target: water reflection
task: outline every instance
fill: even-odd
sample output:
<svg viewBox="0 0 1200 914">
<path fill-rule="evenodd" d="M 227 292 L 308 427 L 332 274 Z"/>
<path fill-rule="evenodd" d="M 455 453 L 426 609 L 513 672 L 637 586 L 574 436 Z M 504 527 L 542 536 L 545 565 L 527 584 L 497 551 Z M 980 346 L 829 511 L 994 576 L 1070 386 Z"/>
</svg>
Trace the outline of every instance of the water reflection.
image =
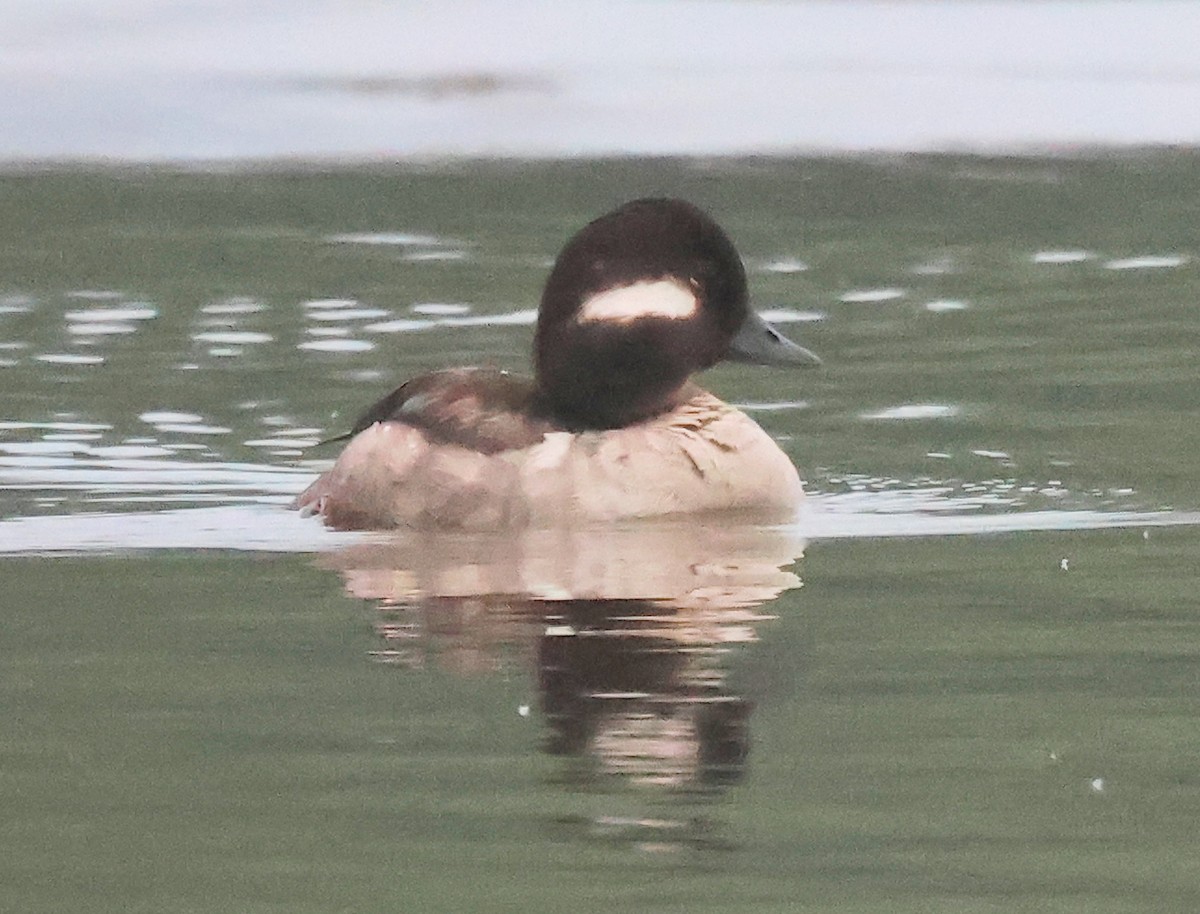
<svg viewBox="0 0 1200 914">
<path fill-rule="evenodd" d="M 383 542 L 363 543 L 319 557 L 318 563 L 341 573 L 348 594 L 371 602 L 381 644 L 372 654 L 377 660 L 417 670 L 434 666 L 467 675 L 501 671 L 515 658 L 533 674 L 544 725 L 543 751 L 561 760 L 554 777 L 567 788 L 622 792 L 649 789 L 656 798 L 714 795 L 745 777 L 753 703 L 730 686 L 727 666 L 732 651 L 757 639 L 757 625 L 772 618 L 764 608 L 784 591 L 800 586 L 799 578 L 787 568 L 801 555 L 803 544 L 794 531 L 735 523 L 713 524 L 674 522 L 587 531 L 531 531 L 501 537 L 458 534 L 402 535 Z M 645 829 L 691 843 L 697 840 L 693 822 L 659 816 L 604 816 L 578 822 L 590 834 L 644 837 Z"/>
<path fill-rule="evenodd" d="M 756 640 L 754 623 L 771 617 L 716 609 L 695 619 L 693 610 L 665 609 L 651 602 L 570 601 L 549 618 L 538 643 L 537 661 L 539 692 L 548 728 L 546 748 L 549 753 L 581 762 L 564 775 L 580 783 L 616 777 L 636 784 L 696 790 L 725 786 L 742 780 L 749 749 L 749 719 L 753 704 L 728 689 L 724 659 L 732 644 Z"/>
</svg>

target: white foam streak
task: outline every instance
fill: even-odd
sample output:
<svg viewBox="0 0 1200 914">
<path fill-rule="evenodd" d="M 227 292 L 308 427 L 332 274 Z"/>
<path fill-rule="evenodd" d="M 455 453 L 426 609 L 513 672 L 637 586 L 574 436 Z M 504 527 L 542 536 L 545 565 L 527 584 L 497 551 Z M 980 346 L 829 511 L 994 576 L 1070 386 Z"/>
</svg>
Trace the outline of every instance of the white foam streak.
<svg viewBox="0 0 1200 914">
<path fill-rule="evenodd" d="M 157 308 L 143 304 L 131 304 L 125 307 L 100 308 L 70 311 L 66 312 L 65 317 L 68 321 L 85 323 L 92 322 L 100 323 L 149 320 L 155 318 L 158 314 Z"/>
<path fill-rule="evenodd" d="M 370 539 L 367 535 L 336 533 L 326 530 L 320 523 L 275 506 L 255 505 L 226 506 L 123 513 L 99 513 L 68 516 L 29 517 L 0 522 L 0 555 L 106 553 L 134 550 L 171 549 L 217 549 L 265 552 L 316 552 Z"/>
<path fill-rule="evenodd" d="M 0 555 L 105 553 L 167 549 L 218 549 L 265 552 L 309 553 L 332 550 L 379 538 L 382 534 L 329 532 L 316 520 L 282 508 L 288 496 L 258 497 L 256 503 L 148 511 L 27 517 L 0 521 Z M 1185 526 L 1200 526 L 1200 513 L 1164 512 L 1037 511 L 1002 514 L 965 514 L 921 509 L 918 503 L 901 508 L 893 496 L 871 495 L 809 497 L 792 529 L 797 536 L 810 540 L 861 539 L 989 534 L 993 533 Z M 257 484 L 275 473 L 291 492 L 296 491 L 296 473 L 261 471 Z M 230 480 L 231 491 L 236 490 L 239 480 Z M 126 494 L 122 501 L 139 500 Z"/>
<path fill-rule="evenodd" d="M 205 331 L 194 335 L 194 339 L 198 341 L 221 344 L 238 345 L 255 344 L 273 341 L 273 336 L 267 333 L 246 331 Z"/>
<path fill-rule="evenodd" d="M 1084 262 L 1092 258 L 1092 254 L 1083 250 L 1046 250 L 1037 252 L 1031 258 L 1034 263 L 1046 265 L 1064 265 Z"/>
<path fill-rule="evenodd" d="M 1117 271 L 1151 269 L 1167 269 L 1179 267 L 1187 263 L 1190 259 L 1183 255 L 1146 255 L 1134 257 L 1110 260 L 1104 264 L 1106 269 Z"/>
<path fill-rule="evenodd" d="M 957 416 L 961 410 L 956 406 L 945 404 L 906 404 L 862 414 L 861 418 L 869 420 L 913 420 L 951 418 Z"/>
<path fill-rule="evenodd" d="M 402 247 L 415 246 L 431 246 L 452 243 L 432 235 L 404 232 L 357 232 L 331 235 L 324 238 L 325 242 L 337 244 L 355 244 L 373 246 L 398 246 Z"/>
<path fill-rule="evenodd" d="M 297 348 L 301 350 L 334 353 L 352 353 L 368 351 L 375 348 L 375 343 L 364 340 L 331 338 L 317 339 L 298 344 Z"/>
<path fill-rule="evenodd" d="M 978 535 L 999 533 L 1183 526 L 1200 526 L 1200 512 L 1108 512 L 1088 510 L 1049 510 L 1028 512 L 963 514 L 925 510 L 882 512 L 864 512 L 843 503 L 849 496 L 817 496 L 807 500 L 795 529 L 804 539 L 813 540 Z"/>
<path fill-rule="evenodd" d="M 878 303 L 897 300 L 903 298 L 906 294 L 905 290 L 897 288 L 882 288 L 878 289 L 866 289 L 849 291 L 840 296 L 840 301 L 847 303 Z"/>
<path fill-rule="evenodd" d="M 65 365 L 94 365 L 103 364 L 105 360 L 103 356 L 62 353 L 48 353 L 35 356 L 35 360 L 50 364 Z"/>
<path fill-rule="evenodd" d="M 827 318 L 827 314 L 821 311 L 786 308 L 769 308 L 758 312 L 760 317 L 772 324 L 795 323 L 811 323 L 823 321 Z"/>
</svg>

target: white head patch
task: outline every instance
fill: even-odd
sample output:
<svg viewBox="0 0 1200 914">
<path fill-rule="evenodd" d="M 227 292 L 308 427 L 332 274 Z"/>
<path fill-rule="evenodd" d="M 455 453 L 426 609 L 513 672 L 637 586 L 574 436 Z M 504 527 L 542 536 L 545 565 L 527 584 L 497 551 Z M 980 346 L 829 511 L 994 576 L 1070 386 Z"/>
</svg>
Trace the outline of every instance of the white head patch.
<svg viewBox="0 0 1200 914">
<path fill-rule="evenodd" d="M 617 323 L 629 323 L 641 318 L 652 317 L 672 319 L 686 319 L 694 316 L 699 306 L 694 290 L 691 286 L 672 279 L 650 280 L 608 289 L 590 297 L 584 301 L 578 316 L 579 322 L 609 321 Z"/>
</svg>

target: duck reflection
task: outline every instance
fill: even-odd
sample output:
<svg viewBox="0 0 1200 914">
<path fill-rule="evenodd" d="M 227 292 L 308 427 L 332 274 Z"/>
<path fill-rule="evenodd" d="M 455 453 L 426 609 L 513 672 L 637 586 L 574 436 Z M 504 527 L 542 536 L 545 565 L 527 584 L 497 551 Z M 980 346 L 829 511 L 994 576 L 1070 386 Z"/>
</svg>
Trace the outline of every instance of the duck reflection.
<svg viewBox="0 0 1200 914">
<path fill-rule="evenodd" d="M 579 773 L 584 778 L 613 774 L 637 783 L 692 789 L 725 785 L 741 780 L 749 747 L 748 724 L 751 702 L 728 693 L 722 659 L 730 644 L 754 639 L 752 623 L 767 616 L 738 614 L 733 618 L 721 618 L 721 610 L 702 610 L 703 617 L 650 602 L 571 601 L 557 610 L 538 642 L 539 691 L 549 731 L 545 748 L 552 754 L 593 761 Z"/>
<path fill-rule="evenodd" d="M 730 690 L 726 662 L 732 649 L 757 639 L 757 624 L 772 617 L 762 609 L 784 591 L 799 586 L 799 578 L 789 569 L 805 545 L 790 531 L 744 523 L 691 523 L 639 524 L 600 530 L 533 530 L 503 535 L 403 533 L 322 557 L 321 563 L 342 573 L 347 593 L 374 603 L 382 645 L 373 654 L 379 661 L 417 668 L 434 664 L 466 674 L 499 670 L 516 658 L 534 667 L 546 730 L 545 751 L 568 760 L 561 777 L 578 782 L 609 780 L 686 791 L 718 790 L 742 779 L 746 770 L 752 702 Z"/>
</svg>

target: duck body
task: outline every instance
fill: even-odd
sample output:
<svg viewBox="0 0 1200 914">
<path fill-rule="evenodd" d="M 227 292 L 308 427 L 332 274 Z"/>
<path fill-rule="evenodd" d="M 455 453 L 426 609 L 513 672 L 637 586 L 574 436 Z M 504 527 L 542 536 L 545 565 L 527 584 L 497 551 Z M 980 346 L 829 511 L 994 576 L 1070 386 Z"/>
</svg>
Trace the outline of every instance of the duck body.
<svg viewBox="0 0 1200 914">
<path fill-rule="evenodd" d="M 535 377 L 525 378 L 489 368 L 455 368 L 415 377 L 375 404 L 357 421 L 337 462 L 296 499 L 295 506 L 340 529 L 431 528 L 478 530 L 573 525 L 706 512 L 740 512 L 775 521 L 792 515 L 803 496 L 798 472 L 776 443 L 748 416 L 690 382 L 690 375 L 725 358 L 799 366 L 819 363 L 815 356 L 779 335 L 749 310 L 744 270 L 731 242 L 708 216 L 681 200 L 636 200 L 586 226 L 563 248 L 542 296 L 535 342 Z"/>
<path fill-rule="evenodd" d="M 533 382 L 491 369 L 453 369 L 413 379 L 421 402 L 398 418 L 375 421 L 354 435 L 335 464 L 297 499 L 297 506 L 322 516 L 329 525 L 338 529 L 423 528 L 498 529 L 608 521 L 710 511 L 747 511 L 782 519 L 798 505 L 803 489 L 796 469 L 772 439 L 750 417 L 697 387 L 671 411 L 615 430 L 573 430 L 537 416 L 531 405 Z"/>
</svg>

